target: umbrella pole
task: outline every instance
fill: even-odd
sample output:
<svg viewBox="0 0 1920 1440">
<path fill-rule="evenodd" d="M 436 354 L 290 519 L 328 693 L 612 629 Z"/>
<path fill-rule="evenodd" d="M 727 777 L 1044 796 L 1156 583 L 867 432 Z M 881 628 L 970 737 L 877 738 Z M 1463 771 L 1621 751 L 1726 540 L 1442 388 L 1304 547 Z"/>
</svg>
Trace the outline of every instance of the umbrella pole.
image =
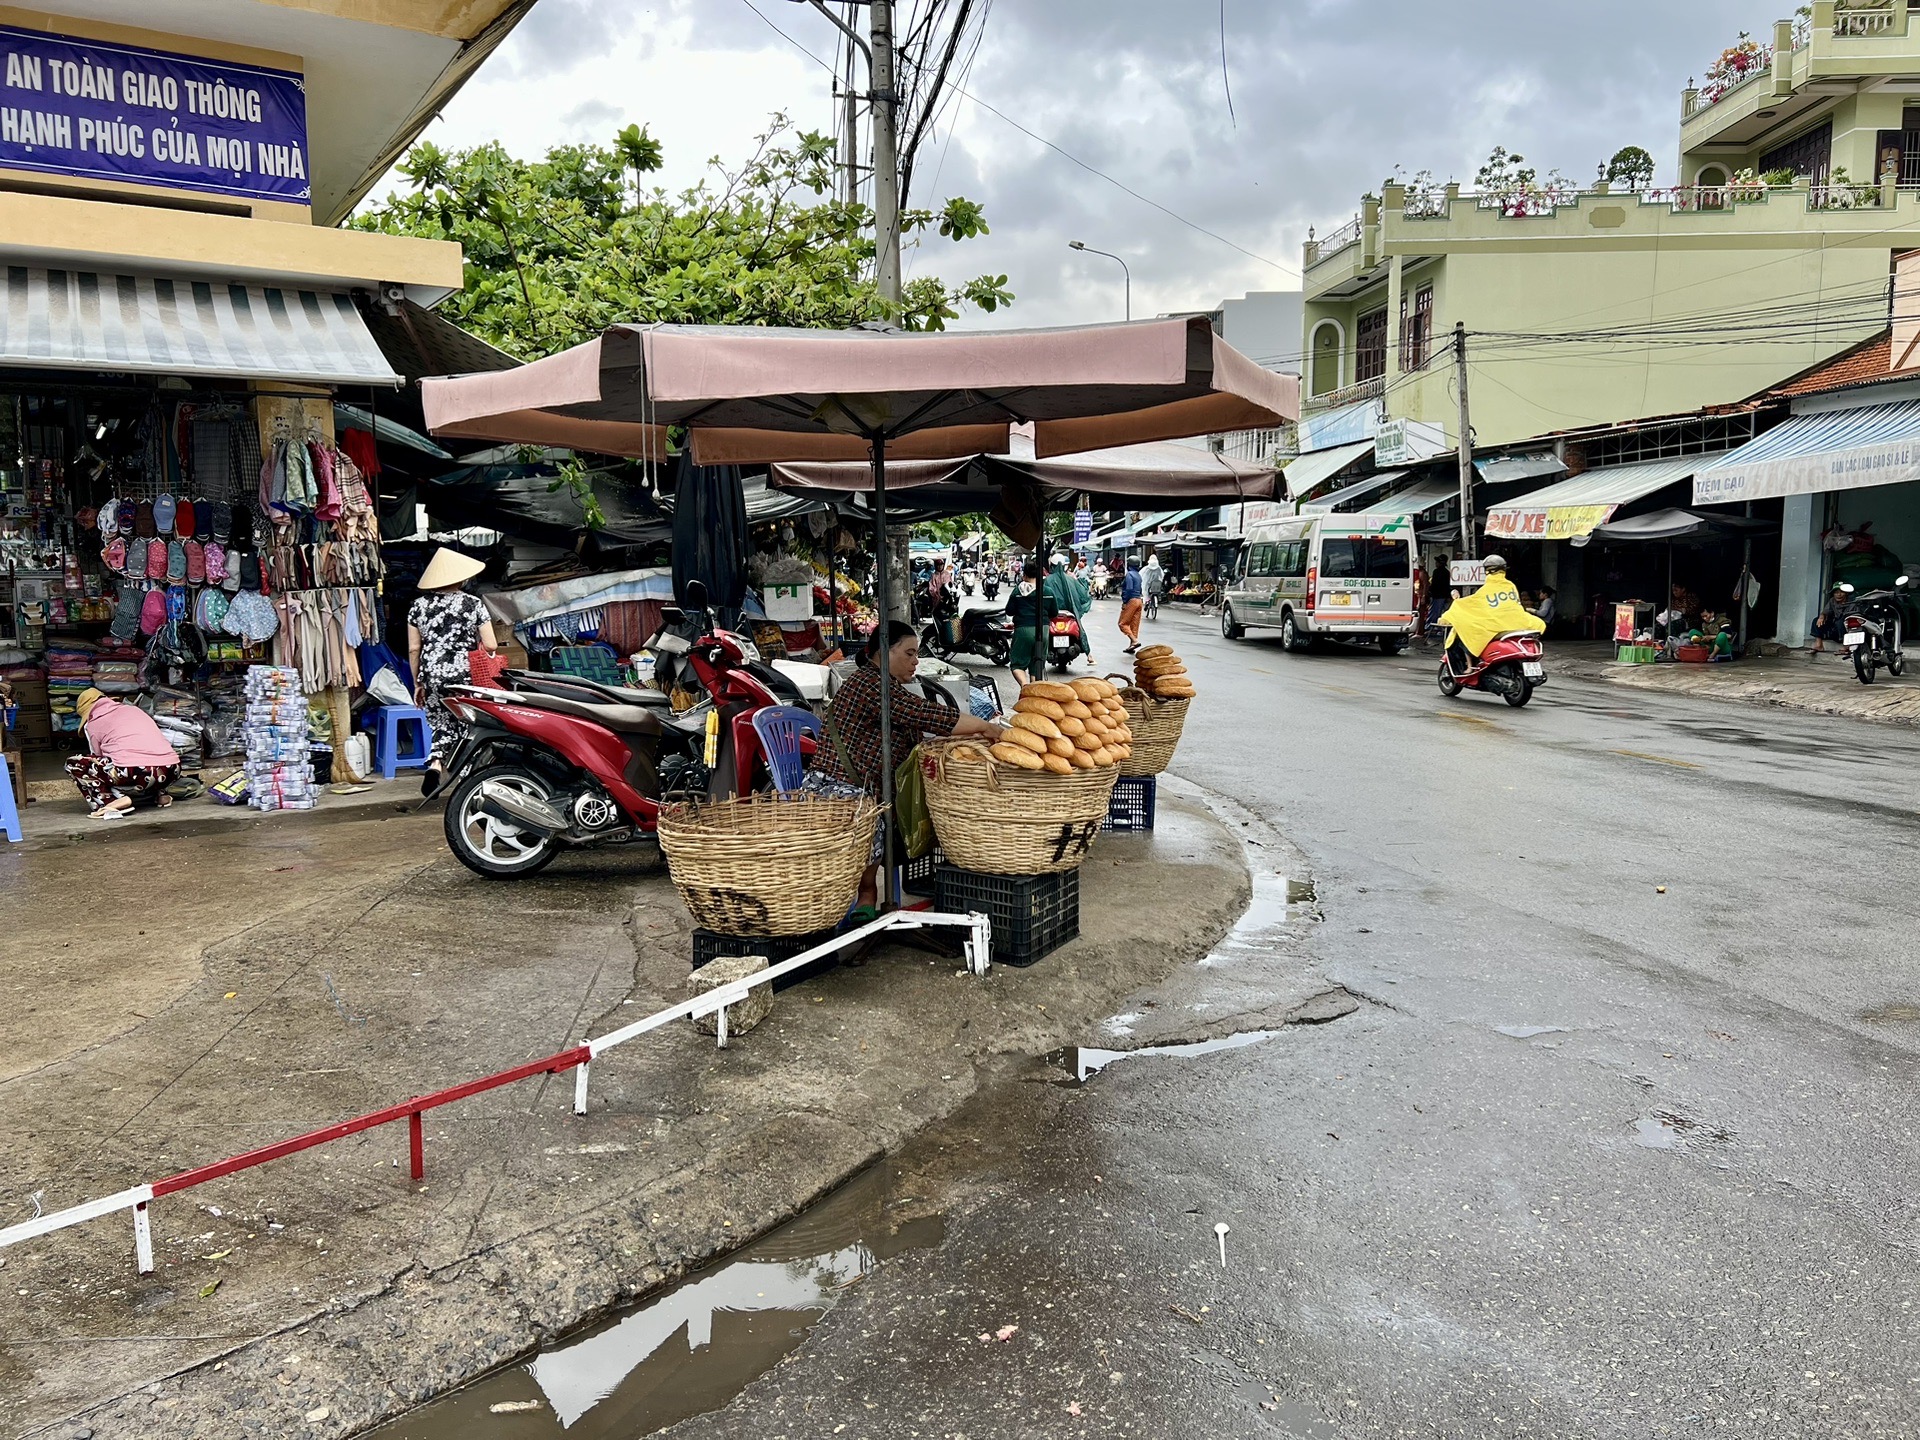
<svg viewBox="0 0 1920 1440">
<path fill-rule="evenodd" d="M 890 653 L 886 638 L 890 625 L 890 560 L 886 529 L 886 469 L 884 436 L 877 432 L 869 437 L 872 455 L 875 557 L 875 599 L 880 646 L 876 659 L 880 669 L 880 718 L 881 801 L 883 821 L 882 882 L 885 887 L 880 901 L 883 909 L 896 903 L 893 858 L 894 822 L 894 762 L 893 758 Z"/>
</svg>

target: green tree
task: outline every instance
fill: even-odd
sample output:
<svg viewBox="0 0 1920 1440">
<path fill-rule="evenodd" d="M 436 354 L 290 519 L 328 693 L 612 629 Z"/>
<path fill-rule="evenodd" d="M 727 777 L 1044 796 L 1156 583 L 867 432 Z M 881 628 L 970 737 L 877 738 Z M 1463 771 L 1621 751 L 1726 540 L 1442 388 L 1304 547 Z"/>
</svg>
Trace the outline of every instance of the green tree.
<svg viewBox="0 0 1920 1440">
<path fill-rule="evenodd" d="M 607 146 L 563 144 L 535 162 L 514 158 L 496 143 L 451 153 L 424 141 L 411 149 L 399 168 L 408 187 L 353 221 L 355 228 L 460 242 L 466 254 L 465 290 L 444 302 L 443 314 L 511 353 L 530 358 L 564 349 L 622 321 L 841 327 L 882 316 L 910 329 L 940 329 L 966 305 L 990 313 L 1012 302 L 1005 275 L 984 275 L 956 285 L 926 274 L 907 282 L 899 314 L 887 315 L 873 283 L 873 216 L 869 209 L 833 199 L 834 142 L 776 117 L 746 162 L 734 170 L 713 159 L 708 179 L 673 196 L 646 181 L 662 165 L 662 148 L 642 127 L 628 126 Z M 976 203 L 956 197 L 939 210 L 910 210 L 902 218 L 910 243 L 963 240 L 989 232 L 985 216 Z"/>
<path fill-rule="evenodd" d="M 1650 186 L 1655 172 L 1655 161 L 1648 151 L 1638 146 L 1627 146 L 1618 151 L 1603 168 L 1602 177 L 1612 185 L 1622 186 L 1629 191 L 1637 192 Z"/>
</svg>

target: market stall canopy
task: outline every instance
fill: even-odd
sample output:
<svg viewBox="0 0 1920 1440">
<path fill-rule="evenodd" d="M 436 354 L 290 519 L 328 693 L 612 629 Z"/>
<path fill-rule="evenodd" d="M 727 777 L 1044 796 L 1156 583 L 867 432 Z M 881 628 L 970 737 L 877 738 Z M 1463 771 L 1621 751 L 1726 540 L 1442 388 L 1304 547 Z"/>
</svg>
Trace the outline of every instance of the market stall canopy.
<svg viewBox="0 0 1920 1440">
<path fill-rule="evenodd" d="M 1399 493 L 1377 500 L 1357 511 L 1349 512 L 1354 518 L 1404 515 L 1417 517 L 1458 498 L 1459 488 L 1456 479 L 1423 481 Z"/>
<path fill-rule="evenodd" d="M 1720 504 L 1868 487 L 1920 480 L 1920 401 L 1904 401 L 1794 416 L 1762 436 L 1723 455 L 1714 466 L 1700 468 L 1694 479 L 1693 504 Z"/>
<path fill-rule="evenodd" d="M 0 366 L 396 387 L 403 383 L 376 343 L 351 296 L 346 292 L 187 278 L 12 266 L 6 272 L 4 304 L 0 304 Z"/>
<path fill-rule="evenodd" d="M 1487 536 L 1513 539 L 1566 540 L 1581 537 L 1609 520 L 1620 506 L 1642 499 L 1669 485 L 1676 484 L 1719 459 L 1724 451 L 1597 468 L 1491 509 L 1486 524 Z"/>
<path fill-rule="evenodd" d="M 1353 502 L 1381 490 L 1405 477 L 1407 471 L 1388 471 L 1370 475 L 1355 483 L 1303 504 L 1298 508 L 1301 514 L 1333 514 L 1340 505 Z"/>
<path fill-rule="evenodd" d="M 394 369 L 410 382 L 427 376 L 505 370 L 520 367 L 521 361 L 440 316 L 436 312 L 403 296 L 396 299 L 360 299 L 360 311 L 372 336 Z"/>
<path fill-rule="evenodd" d="M 494 465 L 464 467 L 420 480 L 418 496 L 434 520 L 463 527 L 479 526 L 562 549 L 574 549 L 583 534 L 595 536 L 599 545 L 624 546 L 667 545 L 672 539 L 671 521 L 656 507 L 646 490 L 607 473 L 593 476 L 594 492 L 605 522 L 597 528 L 589 527 L 580 499 L 565 485 L 555 488 L 557 473 L 552 465 Z"/>
<path fill-rule="evenodd" d="M 1612 541 L 1671 541 L 1727 538 L 1773 531 L 1780 527 L 1769 521 L 1729 515 L 1709 514 L 1678 508 L 1670 508 L 1595 526 L 1590 534 L 1595 537 Z"/>
<path fill-rule="evenodd" d="M 1006 453 L 1012 424 L 1034 422 L 1036 454 L 1043 458 L 1129 444 L 1277 425 L 1298 415 L 1298 380 L 1263 369 L 1228 346 L 1202 317 L 1054 330 L 910 333 L 879 327 L 834 331 L 763 327 L 615 326 L 593 341 L 511 371 L 425 380 L 422 391 L 428 426 L 435 435 L 554 444 L 620 455 L 659 454 L 665 426 L 688 427 L 695 459 L 702 464 L 871 459 L 873 439 L 885 442 L 888 462 Z"/>
<path fill-rule="evenodd" d="M 1285 466 L 1285 486 L 1287 498 L 1298 500 L 1357 461 L 1360 457 L 1373 451 L 1374 441 L 1367 439 L 1304 455 Z"/>
<path fill-rule="evenodd" d="M 455 457 L 428 438 L 390 418 L 370 412 L 359 407 L 335 401 L 333 408 L 336 428 L 358 429 L 372 434 L 381 442 L 414 450 L 435 459 L 451 461 Z"/>
</svg>

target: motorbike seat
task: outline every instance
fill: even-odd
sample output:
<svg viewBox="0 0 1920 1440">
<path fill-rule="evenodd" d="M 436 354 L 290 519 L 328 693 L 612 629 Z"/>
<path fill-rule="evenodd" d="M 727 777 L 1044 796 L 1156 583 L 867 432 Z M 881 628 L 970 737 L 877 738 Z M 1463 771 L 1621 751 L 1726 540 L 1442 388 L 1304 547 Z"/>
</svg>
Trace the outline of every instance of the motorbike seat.
<svg viewBox="0 0 1920 1440">
<path fill-rule="evenodd" d="M 517 670 L 507 672 L 516 689 L 524 693 L 539 693 L 596 704 L 604 701 L 621 705 L 665 708 L 671 705 L 670 697 L 657 691 L 615 686 L 576 676 L 543 674 Z"/>
<path fill-rule="evenodd" d="M 627 734 L 650 732 L 660 726 L 665 718 L 656 707 L 607 703 L 589 703 L 538 691 L 520 691 L 513 694 L 514 703 L 523 707 L 563 715 L 601 725 L 614 733 Z"/>
</svg>

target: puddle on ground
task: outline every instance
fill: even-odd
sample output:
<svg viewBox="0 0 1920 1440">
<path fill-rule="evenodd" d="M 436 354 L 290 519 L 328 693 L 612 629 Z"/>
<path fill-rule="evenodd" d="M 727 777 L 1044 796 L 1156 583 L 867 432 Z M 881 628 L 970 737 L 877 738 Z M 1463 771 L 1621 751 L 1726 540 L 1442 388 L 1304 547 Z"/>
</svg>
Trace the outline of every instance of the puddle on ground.
<svg viewBox="0 0 1920 1440">
<path fill-rule="evenodd" d="M 1202 968 L 1211 967 L 1248 952 L 1267 953 L 1271 950 L 1270 936 L 1298 919 L 1319 920 L 1315 883 L 1310 879 L 1290 878 L 1282 875 L 1256 873 L 1252 878 L 1248 908 L 1216 949 L 1196 963 Z"/>
<path fill-rule="evenodd" d="M 368 1440 L 632 1440 L 719 1408 L 796 1348 L 846 1289 L 887 1259 L 909 1250 L 936 1246 L 944 1237 L 944 1222 L 938 1215 L 896 1223 L 891 1170 L 882 1163 L 864 1172 L 802 1215 L 637 1308 L 368 1433 Z"/>
<path fill-rule="evenodd" d="M 1117 1061 L 1142 1056 L 1164 1056 L 1185 1057 L 1200 1056 L 1247 1047 L 1273 1037 L 1277 1029 L 1247 1032 L 1191 1043 L 1144 1047 L 1130 1050 L 1116 1050 L 1087 1047 L 1067 1047 L 1045 1055 L 1044 1062 L 1072 1073 L 1074 1078 L 1061 1084 L 1078 1085 Z"/>
<path fill-rule="evenodd" d="M 1638 1118 L 1633 1123 L 1635 1143 L 1647 1148 L 1667 1150 L 1677 1150 L 1685 1148 L 1685 1141 L 1680 1129 L 1669 1117 L 1657 1114 Z"/>
</svg>

